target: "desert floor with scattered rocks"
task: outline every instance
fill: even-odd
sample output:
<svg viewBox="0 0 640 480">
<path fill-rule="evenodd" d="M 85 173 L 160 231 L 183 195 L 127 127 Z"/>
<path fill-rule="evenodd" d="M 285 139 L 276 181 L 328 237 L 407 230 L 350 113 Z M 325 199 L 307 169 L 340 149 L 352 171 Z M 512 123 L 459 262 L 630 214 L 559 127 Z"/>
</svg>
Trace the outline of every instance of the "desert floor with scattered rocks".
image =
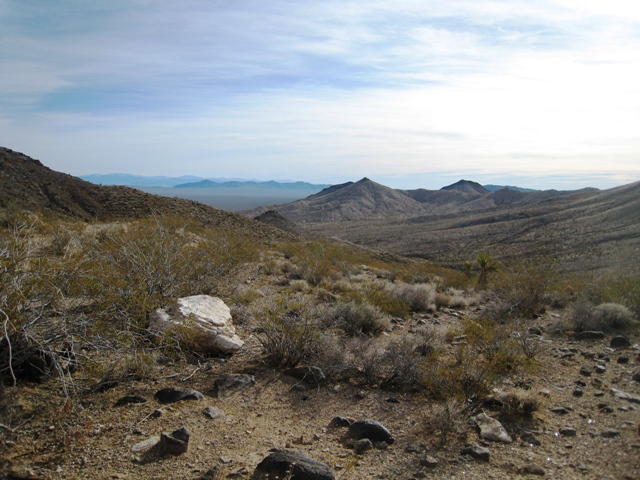
<svg viewBox="0 0 640 480">
<path fill-rule="evenodd" d="M 575 340 L 564 334 L 551 334 L 560 314 L 550 311 L 530 323 L 542 329 L 548 348 L 537 357 L 536 365 L 503 378 L 495 388 L 525 388 L 540 398 L 540 408 L 530 417 L 508 417 L 487 405 L 477 411 L 499 420 L 512 442 L 504 443 L 481 439 L 478 428 L 470 424 L 462 435 L 450 435 L 445 446 L 428 420 L 435 404 L 423 392 L 403 393 L 366 388 L 358 385 L 329 383 L 314 387 L 263 364 L 260 342 L 242 326 L 237 331 L 247 343 L 238 353 L 228 358 L 212 358 L 197 364 L 166 364 L 151 381 L 132 381 L 101 392 L 76 392 L 76 401 L 64 408 L 57 384 L 28 384 L 2 390 L 2 408 L 10 408 L 16 421 L 5 427 L 0 478 L 81 479 L 144 479 L 251 478 L 258 463 L 273 449 L 295 449 L 328 466 L 337 479 L 512 478 L 541 475 L 558 479 L 640 479 L 640 352 L 638 331 L 627 332 L 631 347 L 610 348 L 611 334 L 602 339 Z M 331 423 L 335 416 L 356 420 L 371 419 L 385 426 L 395 439 L 391 445 L 378 443 L 373 448 L 356 454 L 352 441 L 344 439 L 348 428 Z M 175 455 L 144 448 L 143 442 L 184 427 L 190 432 L 187 452 Z M 215 380 L 229 373 L 254 376 L 256 385 L 214 394 Z M 202 393 L 204 398 L 161 404 L 153 395 L 166 387 L 188 388 Z M 489 450 L 489 461 L 460 454 L 465 446 L 474 444 Z M 438 313 L 438 323 L 445 328 L 460 321 L 455 311 Z M 144 396 L 145 402 L 115 405 L 125 395 Z M 398 334 L 416 322 L 417 317 L 395 327 Z M 422 315 L 421 320 L 432 321 L 432 315 Z"/>
</svg>

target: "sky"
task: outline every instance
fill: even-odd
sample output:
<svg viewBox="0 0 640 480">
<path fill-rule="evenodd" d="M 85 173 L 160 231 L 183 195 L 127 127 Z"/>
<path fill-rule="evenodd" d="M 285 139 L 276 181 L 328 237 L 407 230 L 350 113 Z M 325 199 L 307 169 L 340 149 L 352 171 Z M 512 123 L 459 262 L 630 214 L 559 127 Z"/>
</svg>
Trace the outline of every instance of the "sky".
<svg viewBox="0 0 640 480">
<path fill-rule="evenodd" d="M 335 184 L 367 177 L 394 188 L 439 188 L 463 178 L 485 184 L 513 185 L 542 189 L 609 188 L 640 180 L 640 3 L 627 0 L 206 0 L 111 0 L 102 3 L 83 0 L 0 0 L 0 144 L 38 159 L 52 169 L 75 175 L 102 173 L 292 180 Z"/>
</svg>

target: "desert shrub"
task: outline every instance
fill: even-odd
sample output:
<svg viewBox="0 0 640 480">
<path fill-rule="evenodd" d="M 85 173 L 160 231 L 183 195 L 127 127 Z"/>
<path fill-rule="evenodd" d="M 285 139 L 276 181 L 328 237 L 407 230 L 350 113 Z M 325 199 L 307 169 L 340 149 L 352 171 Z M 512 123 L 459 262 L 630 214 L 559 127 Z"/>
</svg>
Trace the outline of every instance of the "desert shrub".
<svg viewBox="0 0 640 480">
<path fill-rule="evenodd" d="M 443 335 L 434 328 L 436 327 L 432 326 L 422 326 L 416 329 L 414 334 L 415 338 L 415 352 L 423 356 L 428 356 L 433 358 L 442 347 L 444 340 Z"/>
<path fill-rule="evenodd" d="M 496 280 L 496 289 L 504 301 L 508 303 L 513 314 L 520 317 L 532 318 L 544 311 L 545 305 L 549 304 L 550 294 L 553 290 L 556 281 L 557 275 L 554 265 L 550 262 L 539 261 L 524 264 L 511 266 L 509 270 L 505 270 L 500 278 Z"/>
<path fill-rule="evenodd" d="M 381 354 L 379 359 L 380 369 L 380 383 L 383 388 L 392 389 L 398 389 L 413 388 L 418 386 L 422 383 L 421 364 L 423 360 L 421 356 L 417 351 L 418 341 L 413 335 L 403 335 L 388 341 Z"/>
<path fill-rule="evenodd" d="M 591 316 L 594 306 L 590 301 L 583 297 L 581 297 L 571 306 L 570 318 L 570 322 L 574 332 L 590 331 L 598 328 L 596 326 L 593 322 Z"/>
<path fill-rule="evenodd" d="M 458 399 L 462 401 L 474 401 L 487 395 L 496 376 L 486 363 L 469 354 L 467 349 L 462 346 L 456 360 L 453 364 L 445 359 L 429 358 L 423 363 L 423 384 L 433 398 L 444 400 L 451 399 Z"/>
<path fill-rule="evenodd" d="M 389 319 L 380 309 L 367 303 L 358 303 L 354 301 L 339 303 L 335 308 L 332 316 L 338 327 L 344 329 L 347 334 L 352 336 L 359 335 L 376 335 L 387 329 L 389 325 Z"/>
<path fill-rule="evenodd" d="M 498 262 L 494 259 L 492 255 L 487 252 L 480 252 L 476 257 L 476 262 L 478 273 L 477 286 L 481 289 L 486 289 L 488 285 L 489 275 L 490 273 L 495 272 L 499 270 L 499 266 Z"/>
<path fill-rule="evenodd" d="M 544 339 L 538 335 L 532 334 L 526 330 L 514 332 L 513 337 L 517 346 L 518 346 L 527 359 L 531 359 L 535 358 L 539 354 L 546 350 L 547 346 L 544 342 Z"/>
<path fill-rule="evenodd" d="M 427 420 L 429 429 L 436 429 L 440 434 L 441 445 L 445 445 L 450 434 L 460 434 L 464 432 L 468 423 L 469 415 L 465 408 L 465 404 L 456 399 L 448 399 L 443 404 L 438 406 L 433 413 Z"/>
<path fill-rule="evenodd" d="M 640 277 L 623 276 L 615 278 L 608 278 L 602 281 L 601 294 L 601 301 L 608 303 L 615 303 L 623 305 L 630 309 L 636 316 L 640 316 Z"/>
<path fill-rule="evenodd" d="M 502 408 L 505 413 L 511 415 L 515 415 L 529 417 L 536 411 L 540 410 L 540 402 L 539 397 L 530 392 L 513 390 L 508 392 L 502 393 L 499 397 L 502 403 Z"/>
<path fill-rule="evenodd" d="M 262 324 L 259 339 L 267 355 L 268 361 L 271 365 L 281 367 L 294 367 L 304 360 L 312 357 L 318 348 L 319 330 L 317 324 L 308 318 L 304 317 L 299 310 L 291 310 L 277 317 L 268 317 Z"/>
<path fill-rule="evenodd" d="M 397 296 L 392 290 L 388 288 L 390 284 L 384 281 L 376 281 L 363 284 L 359 291 L 366 302 L 373 305 L 388 315 L 405 318 L 410 314 L 410 305 L 406 300 Z"/>
<path fill-rule="evenodd" d="M 394 296 L 407 304 L 410 310 L 416 312 L 432 310 L 436 297 L 435 286 L 431 284 L 416 284 L 396 283 L 394 284 L 389 284 L 387 288 Z"/>
<path fill-rule="evenodd" d="M 519 362 L 519 354 L 517 345 L 512 334 L 512 330 L 508 325 L 504 325 L 487 319 L 480 319 L 476 321 L 467 320 L 463 322 L 463 331 L 465 335 L 469 350 L 473 356 L 481 355 L 483 360 L 487 363 L 491 370 L 498 374 L 507 372 L 516 367 Z"/>
<path fill-rule="evenodd" d="M 582 297 L 573 305 L 571 313 L 571 323 L 575 332 L 595 330 L 600 331 L 606 331 L 629 328 L 634 322 L 634 317 L 632 312 L 625 306 L 613 303 L 605 303 L 594 307 L 592 303 Z"/>
<path fill-rule="evenodd" d="M 450 295 L 438 292 L 437 292 L 435 296 L 435 305 L 437 310 L 441 310 L 443 308 L 448 308 L 452 306 L 453 299 Z"/>
<path fill-rule="evenodd" d="M 622 305 L 613 303 L 605 303 L 597 306 L 591 313 L 591 321 L 599 329 L 605 331 L 620 329 L 624 329 L 630 327 L 634 321 L 633 314 L 628 308 Z"/>
</svg>

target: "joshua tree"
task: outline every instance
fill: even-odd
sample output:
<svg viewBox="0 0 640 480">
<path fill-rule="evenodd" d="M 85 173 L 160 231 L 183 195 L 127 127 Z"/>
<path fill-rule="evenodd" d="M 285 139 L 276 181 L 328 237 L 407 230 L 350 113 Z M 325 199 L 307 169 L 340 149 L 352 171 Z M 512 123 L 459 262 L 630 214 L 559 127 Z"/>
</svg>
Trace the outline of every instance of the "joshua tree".
<svg viewBox="0 0 640 480">
<path fill-rule="evenodd" d="M 476 260 L 479 270 L 479 274 L 477 283 L 480 288 L 486 288 L 488 281 L 488 276 L 489 272 L 496 272 L 499 268 L 499 264 L 488 252 L 482 252 L 477 255 Z"/>
</svg>

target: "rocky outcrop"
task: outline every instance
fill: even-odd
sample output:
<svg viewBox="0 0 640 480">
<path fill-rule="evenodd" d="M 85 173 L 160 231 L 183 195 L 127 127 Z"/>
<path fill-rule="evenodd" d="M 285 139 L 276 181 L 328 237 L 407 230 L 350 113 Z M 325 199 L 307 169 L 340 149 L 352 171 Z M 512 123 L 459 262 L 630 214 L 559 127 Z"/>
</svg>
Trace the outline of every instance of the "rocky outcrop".
<svg viewBox="0 0 640 480">
<path fill-rule="evenodd" d="M 239 350 L 244 343 L 236 334 L 229 307 L 219 298 L 206 295 L 196 295 L 178 299 L 175 305 L 168 309 L 158 309 L 149 316 L 149 332 L 155 335 L 160 335 L 170 330 L 182 342 L 188 343 L 195 350 L 204 354 L 232 354 Z"/>
</svg>

